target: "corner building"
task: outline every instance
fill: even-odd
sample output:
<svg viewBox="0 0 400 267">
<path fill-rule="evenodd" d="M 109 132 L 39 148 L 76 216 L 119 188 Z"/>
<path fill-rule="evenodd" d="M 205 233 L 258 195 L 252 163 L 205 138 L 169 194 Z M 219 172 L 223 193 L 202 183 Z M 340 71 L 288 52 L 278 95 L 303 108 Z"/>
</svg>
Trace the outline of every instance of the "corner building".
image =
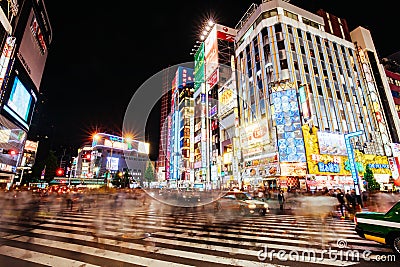
<svg viewBox="0 0 400 267">
<path fill-rule="evenodd" d="M 361 130 L 363 135 L 351 139 L 353 146 L 358 175 L 362 176 L 367 165 L 372 169 L 376 177 L 389 177 L 388 158 L 392 153 L 390 145 L 391 139 L 374 77 L 371 64 L 376 61 L 376 52 L 367 50 L 359 45 L 366 40 L 361 40 L 365 35 L 369 36 L 368 42 L 373 42 L 368 31 L 359 27 L 349 34 L 345 21 L 320 10 L 317 15 L 280 0 L 263 1 L 260 5 L 253 4 L 237 25 L 236 48 L 240 121 L 240 141 L 242 152 L 241 178 L 244 185 L 258 186 L 263 184 L 271 188 L 314 190 L 339 187 L 349 189 L 354 187 L 354 181 L 351 174 L 343 135 Z M 359 46 L 351 41 L 353 35 L 357 39 Z"/>
</svg>

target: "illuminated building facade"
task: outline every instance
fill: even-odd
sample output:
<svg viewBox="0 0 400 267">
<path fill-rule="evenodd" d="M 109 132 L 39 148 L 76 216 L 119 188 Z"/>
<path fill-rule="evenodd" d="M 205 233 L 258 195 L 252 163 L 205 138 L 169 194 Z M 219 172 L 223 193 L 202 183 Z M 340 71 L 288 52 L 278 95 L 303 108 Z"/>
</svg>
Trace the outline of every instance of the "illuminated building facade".
<svg viewBox="0 0 400 267">
<path fill-rule="evenodd" d="M 242 150 L 242 183 L 255 186 L 264 184 L 270 187 L 312 189 L 310 190 L 336 187 L 351 188 L 354 184 L 343 135 L 361 130 L 363 135 L 351 139 L 353 146 L 358 175 L 362 176 L 367 165 L 371 167 L 377 179 L 389 179 L 388 156 L 392 155 L 391 138 L 374 74 L 378 68 L 376 52 L 369 32 L 360 27 L 347 34 L 347 25 L 336 18 L 336 27 L 327 27 L 326 23 L 334 23 L 326 19 L 327 13 L 320 11 L 318 16 L 282 0 L 272 0 L 252 5 L 237 26 L 236 49 L 238 76 L 238 94 L 243 98 L 239 101 L 240 123 L 240 139 Z"/>
<path fill-rule="evenodd" d="M 171 104 L 171 111 L 169 117 L 169 133 L 168 138 L 169 150 L 167 150 L 167 158 L 169 158 L 169 169 L 167 177 L 171 187 L 182 186 L 183 184 L 193 182 L 193 173 L 192 169 L 193 161 L 193 157 L 191 151 L 193 151 L 193 145 L 190 141 L 191 137 L 191 127 L 193 127 L 193 88 L 194 84 L 193 69 L 181 66 L 178 66 L 172 83 Z"/>
<path fill-rule="evenodd" d="M 52 31 L 45 6 L 43 1 L 17 0 L 19 1 L 0 1 L 0 42 L 1 46 L 0 65 L 0 147 L 3 151 L 0 155 L 0 187 L 11 186 L 14 177 L 21 162 L 24 151 L 24 146 L 38 99 L 41 80 L 52 38 Z M 4 153 L 6 151 L 15 151 L 12 153 Z"/>
<path fill-rule="evenodd" d="M 211 23 L 205 27 L 210 29 L 195 53 L 195 88 L 194 92 L 195 106 L 194 129 L 193 127 L 194 139 L 194 174 L 196 183 L 201 183 L 210 188 L 218 188 L 222 187 L 227 183 L 226 180 L 234 180 L 232 164 L 235 160 L 230 157 L 234 155 L 232 146 L 235 132 L 233 127 L 235 123 L 235 119 L 238 115 L 237 110 L 237 98 L 234 68 L 234 41 L 236 34 L 236 30 L 219 24 Z M 225 102 L 221 104 L 218 97 L 224 97 Z M 225 156 L 225 161 L 224 163 L 224 152 L 228 153 Z M 224 125 L 221 125 L 221 120 L 224 120 Z M 223 112 L 218 112 L 221 107 Z M 225 109 L 229 106 L 229 110 Z"/>
<path fill-rule="evenodd" d="M 148 156 L 149 152 L 149 144 L 144 142 L 133 140 L 129 138 L 112 135 L 104 133 L 97 133 L 93 138 L 90 155 L 90 157 L 80 156 L 78 154 L 78 170 L 79 168 L 79 160 L 90 159 L 89 169 L 91 174 L 88 175 L 89 177 L 108 178 L 109 183 L 111 178 L 117 173 L 127 170 L 131 174 L 133 179 L 137 182 L 143 181 L 145 169 L 149 160 Z M 82 155 L 86 155 L 84 151 Z"/>
</svg>

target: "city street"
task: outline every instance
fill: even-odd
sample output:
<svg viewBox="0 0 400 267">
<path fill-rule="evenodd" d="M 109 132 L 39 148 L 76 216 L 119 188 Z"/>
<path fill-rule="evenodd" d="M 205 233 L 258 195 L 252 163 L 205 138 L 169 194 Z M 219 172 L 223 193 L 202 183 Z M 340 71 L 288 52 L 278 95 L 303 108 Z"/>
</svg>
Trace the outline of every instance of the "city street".
<svg viewBox="0 0 400 267">
<path fill-rule="evenodd" d="M 77 202 L 68 207 L 61 197 L 49 197 L 46 203 L 41 202 L 38 213 L 32 217 L 25 217 L 26 213 L 19 213 L 10 206 L 2 210 L 0 229 L 0 266 L 247 266 L 398 266 L 390 249 L 374 242 L 362 239 L 355 234 L 353 221 L 328 217 L 323 224 L 321 218 L 310 216 L 300 216 L 277 212 L 273 210 L 265 216 L 249 216 L 243 217 L 226 213 L 216 213 L 211 209 L 201 207 L 191 208 L 182 208 L 168 206 L 148 197 L 144 205 L 142 200 L 105 195 L 97 196 L 90 202 Z"/>
</svg>

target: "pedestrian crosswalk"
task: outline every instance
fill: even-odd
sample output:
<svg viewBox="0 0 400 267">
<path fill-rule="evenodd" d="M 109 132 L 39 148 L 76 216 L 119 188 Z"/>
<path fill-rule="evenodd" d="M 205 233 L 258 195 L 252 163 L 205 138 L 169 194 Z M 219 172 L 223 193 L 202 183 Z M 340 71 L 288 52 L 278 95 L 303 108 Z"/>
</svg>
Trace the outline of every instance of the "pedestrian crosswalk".
<svg viewBox="0 0 400 267">
<path fill-rule="evenodd" d="M 65 210 L 58 212 L 43 206 L 37 216 L 28 221 L 17 222 L 14 217 L 2 214 L 0 228 L 0 266 L 3 257 L 34 264 L 33 266 L 199 266 L 310 266 L 340 266 L 363 265 L 366 250 L 369 258 L 379 255 L 388 255 L 393 254 L 390 249 L 380 244 L 359 238 L 355 233 L 353 222 L 327 218 L 287 215 L 269 214 L 265 216 L 241 217 L 200 209 L 184 209 L 178 210 L 168 209 L 155 202 L 150 205 L 130 207 L 126 205 L 115 210 L 99 205 L 81 210 Z"/>
</svg>

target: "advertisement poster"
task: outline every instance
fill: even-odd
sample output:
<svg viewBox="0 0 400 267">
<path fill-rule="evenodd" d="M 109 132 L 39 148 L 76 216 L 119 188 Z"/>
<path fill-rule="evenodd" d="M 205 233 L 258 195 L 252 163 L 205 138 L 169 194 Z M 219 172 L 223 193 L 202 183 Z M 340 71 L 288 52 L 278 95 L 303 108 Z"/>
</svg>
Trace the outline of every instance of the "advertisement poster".
<svg viewBox="0 0 400 267">
<path fill-rule="evenodd" d="M 339 155 L 343 156 L 347 156 L 345 141 L 344 135 L 340 134 L 325 132 L 317 132 L 318 141 L 320 152 L 320 154 Z"/>
</svg>

